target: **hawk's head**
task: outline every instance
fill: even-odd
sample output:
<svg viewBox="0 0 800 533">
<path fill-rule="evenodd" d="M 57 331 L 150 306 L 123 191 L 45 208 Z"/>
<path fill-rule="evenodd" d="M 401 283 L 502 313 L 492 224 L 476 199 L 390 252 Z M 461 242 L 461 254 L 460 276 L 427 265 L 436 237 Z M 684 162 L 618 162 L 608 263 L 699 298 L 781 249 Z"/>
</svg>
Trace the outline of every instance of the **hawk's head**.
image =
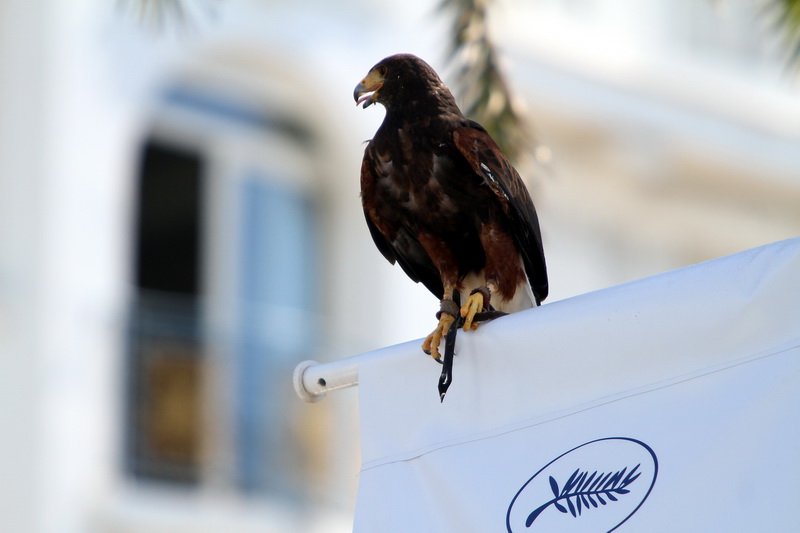
<svg viewBox="0 0 800 533">
<path fill-rule="evenodd" d="M 357 105 L 363 103 L 364 109 L 373 103 L 382 103 L 388 110 L 396 107 L 418 103 L 432 99 L 446 100 L 447 105 L 456 105 L 452 95 L 436 73 L 427 63 L 418 57 L 410 54 L 397 54 L 383 59 L 372 68 L 367 75 L 356 87 L 354 91 L 354 98 Z"/>
</svg>

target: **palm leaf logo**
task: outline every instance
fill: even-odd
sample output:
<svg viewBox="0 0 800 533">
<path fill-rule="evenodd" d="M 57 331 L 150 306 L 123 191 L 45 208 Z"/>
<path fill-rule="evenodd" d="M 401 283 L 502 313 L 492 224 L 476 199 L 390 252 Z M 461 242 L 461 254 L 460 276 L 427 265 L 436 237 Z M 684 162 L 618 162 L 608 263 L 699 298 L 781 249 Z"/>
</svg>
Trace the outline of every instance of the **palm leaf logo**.
<svg viewBox="0 0 800 533">
<path fill-rule="evenodd" d="M 528 515 L 525 526 L 530 527 L 540 514 L 551 505 L 564 514 L 568 513 L 575 517 L 579 516 L 586 509 L 597 508 L 601 505 L 607 505 L 607 501 L 616 502 L 619 497 L 631 492 L 627 487 L 637 480 L 642 473 L 637 471 L 642 464 L 638 464 L 628 472 L 626 467 L 616 472 L 603 473 L 583 471 L 579 468 L 575 470 L 561 488 L 553 476 L 549 476 L 549 482 L 554 498 L 539 507 Z"/>
</svg>

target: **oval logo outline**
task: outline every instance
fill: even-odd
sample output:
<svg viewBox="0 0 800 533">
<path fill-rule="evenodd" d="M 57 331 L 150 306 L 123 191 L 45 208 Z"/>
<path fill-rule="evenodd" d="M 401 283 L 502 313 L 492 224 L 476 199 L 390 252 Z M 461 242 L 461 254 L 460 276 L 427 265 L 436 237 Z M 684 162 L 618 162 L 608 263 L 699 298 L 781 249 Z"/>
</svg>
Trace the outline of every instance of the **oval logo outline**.
<svg viewBox="0 0 800 533">
<path fill-rule="evenodd" d="M 604 437 L 587 442 L 573 448 L 561 454 L 541 468 L 522 485 L 511 501 L 506 516 L 506 524 L 508 533 L 514 533 L 511 523 L 512 517 L 512 512 L 520 497 L 534 480 L 568 455 L 578 452 L 588 446 L 615 441 L 622 441 L 636 445 L 642 449 L 652 461 L 652 478 L 646 491 L 632 511 L 605 532 L 610 533 L 618 528 L 637 512 L 648 498 L 656 482 L 659 466 L 657 457 L 653 449 L 642 441 L 628 437 Z M 526 528 L 531 527 L 534 519 L 551 503 L 563 514 L 571 514 L 574 518 L 581 513 L 580 502 L 575 494 L 563 496 L 571 487 L 588 486 L 593 478 L 588 476 L 589 472 L 581 473 L 577 469 L 566 482 L 561 482 L 562 488 L 553 476 L 549 476 L 549 486 L 556 497 L 530 514 L 526 523 Z M 625 488 L 626 482 L 630 484 L 637 479 L 642 472 L 634 475 L 641 463 L 629 471 L 625 468 L 616 472 L 616 479 L 610 471 L 602 480 L 598 475 L 599 483 L 612 483 L 617 489 L 609 492 L 619 494 L 626 494 L 631 491 Z M 559 504 L 557 500 L 565 500 L 569 506 Z M 607 498 L 617 502 L 619 498 L 612 496 Z M 585 509 L 590 509 L 588 503 L 584 497 Z M 590 502 L 595 508 L 599 507 L 596 501 Z M 605 506 L 609 503 L 600 498 L 600 502 Z M 577 507 L 571 502 L 572 497 L 576 500 Z M 562 497 L 557 496 L 561 490 Z"/>
</svg>

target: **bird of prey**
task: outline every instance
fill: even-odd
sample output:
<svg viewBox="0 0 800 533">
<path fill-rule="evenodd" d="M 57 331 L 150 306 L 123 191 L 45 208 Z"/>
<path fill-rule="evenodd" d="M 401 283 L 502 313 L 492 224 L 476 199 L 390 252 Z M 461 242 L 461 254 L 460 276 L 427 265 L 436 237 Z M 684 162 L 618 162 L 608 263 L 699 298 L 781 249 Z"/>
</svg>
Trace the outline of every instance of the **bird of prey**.
<svg viewBox="0 0 800 533">
<path fill-rule="evenodd" d="M 534 205 L 520 176 L 485 129 L 462 114 L 451 92 L 428 64 L 412 54 L 397 54 L 381 60 L 354 89 L 354 99 L 365 108 L 374 103 L 383 104 L 386 112 L 383 122 L 365 149 L 361 170 L 361 198 L 368 228 L 378 249 L 391 264 L 398 263 L 412 280 L 423 283 L 441 302 L 437 327 L 424 341 L 422 349 L 438 359 L 440 342 L 458 317 L 464 317 L 464 331 L 476 328 L 475 315 L 487 309 L 509 313 L 539 305 L 548 295 L 548 282 L 540 229 Z"/>
</svg>

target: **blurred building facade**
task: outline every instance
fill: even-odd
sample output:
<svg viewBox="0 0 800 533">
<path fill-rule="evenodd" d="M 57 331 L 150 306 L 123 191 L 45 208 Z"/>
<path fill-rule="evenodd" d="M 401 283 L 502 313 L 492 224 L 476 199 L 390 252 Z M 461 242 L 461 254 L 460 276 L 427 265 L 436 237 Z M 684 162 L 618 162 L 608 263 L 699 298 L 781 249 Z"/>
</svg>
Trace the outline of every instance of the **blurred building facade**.
<svg viewBox="0 0 800 533">
<path fill-rule="evenodd" d="M 23 532 L 347 531 L 357 479 L 357 426 L 354 390 L 314 405 L 302 405 L 291 390 L 291 371 L 300 360 L 341 357 L 425 335 L 439 304 L 374 251 L 357 199 L 361 148 L 382 119 L 381 111 L 353 109 L 351 89 L 373 63 L 394 51 L 416 52 L 442 71 L 440 39 L 413 37 L 420 27 L 441 32 L 424 2 L 402 9 L 354 1 L 341 10 L 313 2 L 292 7 L 266 1 L 232 2 L 185 35 L 170 38 L 150 32 L 102 4 L 35 1 L 2 4 L 0 16 L 0 380 L 0 530 Z M 800 234 L 800 109 L 767 27 L 760 38 L 748 25 L 760 15 L 744 2 L 730 1 L 721 13 L 699 0 L 538 2 L 499 4 L 491 22 L 509 60 L 506 70 L 529 110 L 536 134 L 553 158 L 542 168 L 524 168 L 540 213 L 555 300 Z"/>
<path fill-rule="evenodd" d="M 526 90 L 525 99 L 541 142 L 553 149 L 549 177 L 538 180 L 552 228 L 566 233 L 551 236 L 550 255 L 556 262 L 568 257 L 557 252 L 559 246 L 573 247 L 578 255 L 553 267 L 554 276 L 565 275 L 563 283 L 553 280 L 557 298 L 679 267 L 796 235 L 800 230 L 798 177 L 800 173 L 800 108 L 797 101 L 797 79 L 776 21 L 777 14 L 768 4 L 747 1 L 699 2 L 693 0 L 629 2 L 624 0 L 559 2 L 542 1 L 532 5 L 509 7 L 497 21 L 509 35 L 513 71 Z"/>
</svg>

